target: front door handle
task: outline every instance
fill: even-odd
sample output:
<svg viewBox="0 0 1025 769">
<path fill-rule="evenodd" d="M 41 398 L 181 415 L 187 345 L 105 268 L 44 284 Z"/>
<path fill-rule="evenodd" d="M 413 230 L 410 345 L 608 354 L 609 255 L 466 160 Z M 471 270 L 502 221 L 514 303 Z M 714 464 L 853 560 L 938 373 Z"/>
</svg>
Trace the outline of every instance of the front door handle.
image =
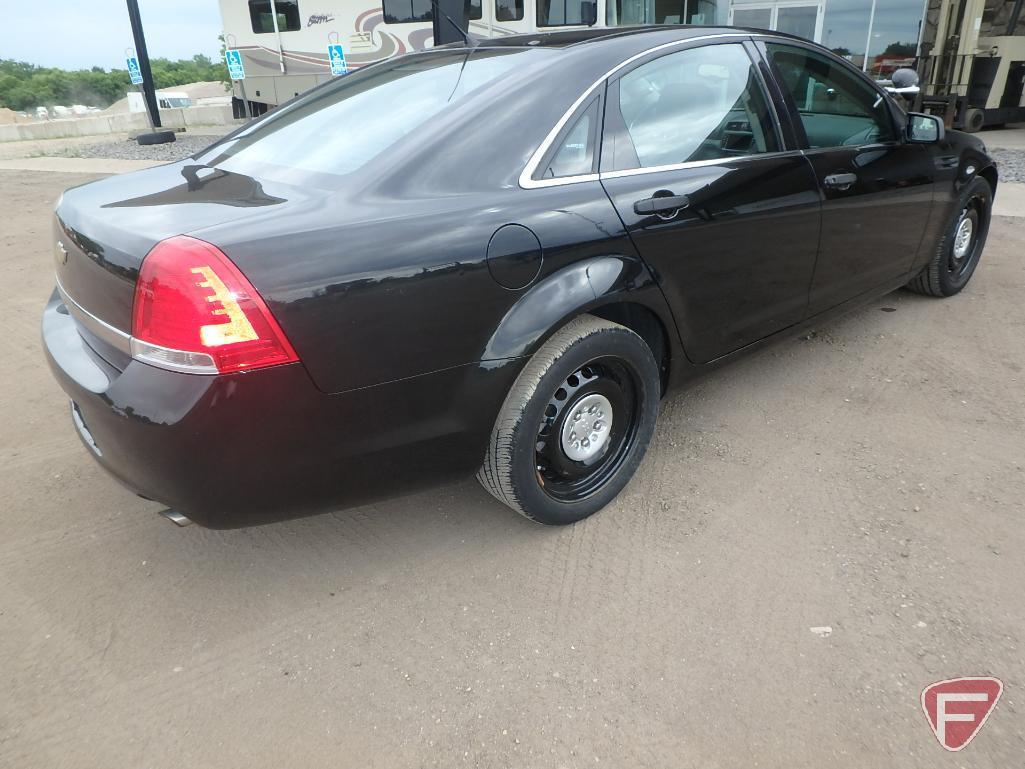
<svg viewBox="0 0 1025 769">
<path fill-rule="evenodd" d="M 634 212 L 640 215 L 648 215 L 653 214 L 661 216 L 673 215 L 680 210 L 687 208 L 690 204 L 689 198 L 684 195 L 676 195 L 667 190 L 659 190 L 652 197 L 634 202 Z"/>
<path fill-rule="evenodd" d="M 859 177 L 854 173 L 835 173 L 826 176 L 823 181 L 824 186 L 842 191 L 847 190 L 857 182 Z"/>
</svg>

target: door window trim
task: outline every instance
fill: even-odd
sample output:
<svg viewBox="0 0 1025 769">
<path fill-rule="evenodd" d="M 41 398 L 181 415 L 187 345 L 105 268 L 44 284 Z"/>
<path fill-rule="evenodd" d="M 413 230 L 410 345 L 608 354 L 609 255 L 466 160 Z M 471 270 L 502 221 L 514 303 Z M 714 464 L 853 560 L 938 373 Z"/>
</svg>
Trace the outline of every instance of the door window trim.
<svg viewBox="0 0 1025 769">
<path fill-rule="evenodd" d="M 662 172 L 717 165 L 741 161 L 790 155 L 799 151 L 799 147 L 791 147 L 783 130 L 773 97 L 764 78 L 759 66 L 761 62 L 759 52 L 749 47 L 751 35 L 746 35 L 747 39 L 738 42 L 750 62 L 750 66 L 761 89 L 761 94 L 769 111 L 779 150 L 732 157 L 682 162 L 654 167 L 640 167 L 610 171 L 599 171 L 600 178 L 613 178 L 636 175 L 648 172 Z M 609 78 L 606 90 L 609 91 L 613 85 L 631 72 L 659 58 L 677 53 L 673 51 L 638 63 L 628 69 L 617 72 L 615 77 Z M 734 41 L 724 40 L 696 47 L 707 47 L 711 45 L 720 45 L 739 44 Z"/>
<path fill-rule="evenodd" d="M 590 174 L 549 179 L 540 179 L 535 177 L 552 144 L 559 136 L 566 125 L 598 87 L 605 85 L 611 77 L 630 65 L 655 53 L 677 47 L 683 49 L 710 39 L 735 38 L 742 40 L 749 40 L 753 37 L 751 33 L 739 32 L 737 33 L 718 33 L 693 37 L 664 43 L 633 55 L 614 66 L 583 91 L 552 128 L 531 156 L 519 177 L 519 186 L 524 189 L 533 189 L 598 180 L 600 174 Z"/>
</svg>

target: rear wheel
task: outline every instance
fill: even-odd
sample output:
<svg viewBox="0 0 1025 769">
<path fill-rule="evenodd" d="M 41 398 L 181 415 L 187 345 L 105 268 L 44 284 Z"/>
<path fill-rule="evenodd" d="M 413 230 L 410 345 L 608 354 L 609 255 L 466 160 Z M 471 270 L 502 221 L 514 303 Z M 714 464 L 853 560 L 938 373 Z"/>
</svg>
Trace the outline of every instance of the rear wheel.
<svg viewBox="0 0 1025 769">
<path fill-rule="evenodd" d="M 968 283 L 980 259 L 988 232 L 992 201 L 992 191 L 987 181 L 977 176 L 962 191 L 957 208 L 940 241 L 932 258 L 919 275 L 907 284 L 908 289 L 921 294 L 943 297 L 951 296 L 961 291 Z"/>
<path fill-rule="evenodd" d="M 621 325 L 584 315 L 563 327 L 533 356 L 515 382 L 496 421 L 487 455 L 477 477 L 485 488 L 500 501 L 529 518 L 545 524 L 568 524 L 582 519 L 606 506 L 627 484 L 642 459 L 653 432 L 660 393 L 659 368 L 650 349 L 641 337 Z"/>
</svg>

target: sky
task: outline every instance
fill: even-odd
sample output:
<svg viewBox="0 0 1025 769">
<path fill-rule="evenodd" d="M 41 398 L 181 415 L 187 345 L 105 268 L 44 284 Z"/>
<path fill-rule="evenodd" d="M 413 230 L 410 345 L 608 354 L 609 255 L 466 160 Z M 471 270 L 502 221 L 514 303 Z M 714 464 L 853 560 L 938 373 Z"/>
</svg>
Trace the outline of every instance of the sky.
<svg viewBox="0 0 1025 769">
<path fill-rule="evenodd" d="M 98 66 L 105 68 L 124 68 L 125 48 L 134 45 L 125 0 L 0 0 L 3 9 L 0 24 L 0 59 L 15 59 L 45 66 L 80 69 Z M 217 58 L 220 45 L 217 37 L 222 29 L 218 0 L 138 0 L 150 56 L 174 59 L 189 58 L 198 52 Z"/>
</svg>

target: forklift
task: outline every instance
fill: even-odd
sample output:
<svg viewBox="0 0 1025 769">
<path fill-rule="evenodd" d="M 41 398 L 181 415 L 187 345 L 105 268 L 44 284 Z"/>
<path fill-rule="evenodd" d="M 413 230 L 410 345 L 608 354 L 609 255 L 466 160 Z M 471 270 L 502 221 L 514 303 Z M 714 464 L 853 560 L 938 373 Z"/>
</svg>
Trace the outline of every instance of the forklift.
<svg viewBox="0 0 1025 769">
<path fill-rule="evenodd" d="M 1025 18 L 1022 13 L 1025 0 L 942 0 L 934 41 L 924 39 L 914 65 L 923 85 L 911 104 L 913 110 L 942 116 L 947 127 L 973 132 L 989 127 L 1025 121 Z"/>
</svg>

